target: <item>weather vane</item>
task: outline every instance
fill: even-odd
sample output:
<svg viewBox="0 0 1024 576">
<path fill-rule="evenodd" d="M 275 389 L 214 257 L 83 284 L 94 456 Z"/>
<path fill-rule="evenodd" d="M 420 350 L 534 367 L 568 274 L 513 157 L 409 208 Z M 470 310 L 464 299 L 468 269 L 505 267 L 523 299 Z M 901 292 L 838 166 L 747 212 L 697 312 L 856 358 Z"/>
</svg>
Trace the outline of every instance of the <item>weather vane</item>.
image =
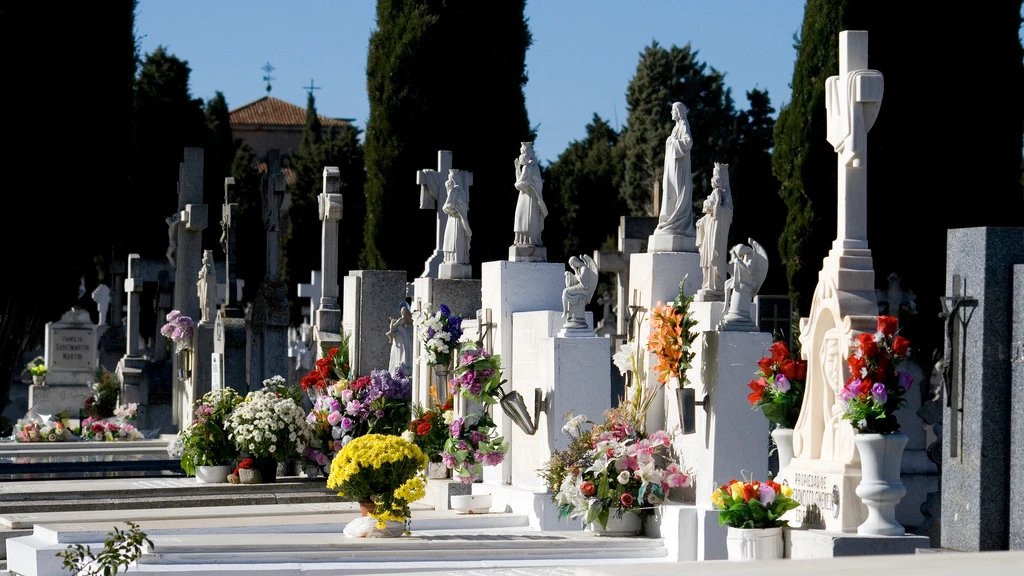
<svg viewBox="0 0 1024 576">
<path fill-rule="evenodd" d="M 272 81 L 277 79 L 270 75 L 275 69 L 268 61 L 262 69 L 265 73 L 263 79 L 266 83 L 266 90 L 269 95 L 272 89 L 271 82 Z"/>
<path fill-rule="evenodd" d="M 316 90 L 321 89 L 321 87 L 316 87 L 312 78 L 309 86 L 302 87 L 308 91 L 310 96 L 314 95 L 313 94 L 313 91 Z"/>
</svg>

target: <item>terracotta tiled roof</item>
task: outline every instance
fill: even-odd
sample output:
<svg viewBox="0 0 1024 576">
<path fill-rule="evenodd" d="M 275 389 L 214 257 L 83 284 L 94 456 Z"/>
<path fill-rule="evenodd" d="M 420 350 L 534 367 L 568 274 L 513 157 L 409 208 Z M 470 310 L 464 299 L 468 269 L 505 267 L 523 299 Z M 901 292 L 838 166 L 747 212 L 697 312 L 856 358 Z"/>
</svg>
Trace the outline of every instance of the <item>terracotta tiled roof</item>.
<svg viewBox="0 0 1024 576">
<path fill-rule="evenodd" d="M 302 127 L 305 123 L 306 109 L 270 96 L 266 96 L 248 104 L 242 106 L 230 112 L 230 121 L 232 125 L 243 124 L 269 125 Z M 324 127 L 348 125 L 348 121 L 320 115 L 320 121 Z"/>
<path fill-rule="evenodd" d="M 296 180 L 294 171 L 290 168 L 286 167 L 282 167 L 281 170 L 285 177 L 287 185 L 294 185 Z M 267 166 L 266 162 L 259 162 L 254 165 L 259 174 L 264 174 L 267 170 Z"/>
</svg>

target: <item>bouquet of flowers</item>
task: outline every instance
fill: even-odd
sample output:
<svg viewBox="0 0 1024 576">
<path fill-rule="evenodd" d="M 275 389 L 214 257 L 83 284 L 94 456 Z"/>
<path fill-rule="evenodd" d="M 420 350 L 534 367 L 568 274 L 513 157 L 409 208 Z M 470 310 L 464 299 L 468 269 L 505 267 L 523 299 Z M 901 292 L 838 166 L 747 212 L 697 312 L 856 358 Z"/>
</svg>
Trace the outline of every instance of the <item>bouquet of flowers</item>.
<svg viewBox="0 0 1024 576">
<path fill-rule="evenodd" d="M 94 375 L 95 381 L 90 385 L 94 394 L 85 400 L 83 411 L 86 416 L 93 420 L 102 420 L 114 416 L 115 410 L 118 406 L 117 402 L 120 394 L 121 383 L 116 376 L 102 368 L 98 368 Z"/>
<path fill-rule="evenodd" d="M 331 464 L 327 487 L 339 490 L 338 495 L 358 501 L 369 509 L 369 515 L 377 519 L 377 527 L 383 529 L 387 520 L 402 522 L 410 517 L 409 504 L 424 497 L 426 481 L 423 476 L 427 463 L 427 458 L 417 446 L 393 435 L 370 434 L 355 439 L 342 448 Z"/>
<path fill-rule="evenodd" d="M 196 466 L 220 466 L 234 462 L 238 454 L 236 446 L 228 438 L 224 427 L 226 418 L 236 406 L 244 400 L 232 388 L 224 388 L 206 393 L 196 404 L 193 412 L 194 416 L 192 422 L 179 436 L 182 442 L 181 466 L 188 476 L 194 475 Z"/>
<path fill-rule="evenodd" d="M 492 355 L 485 350 L 472 343 L 467 343 L 460 350 L 459 363 L 454 372 L 455 376 L 449 384 L 451 395 L 459 394 L 465 399 L 488 404 L 496 404 L 502 395 L 501 387 L 504 382 L 501 378 L 501 364 L 500 355 Z"/>
<path fill-rule="evenodd" d="M 37 357 L 27 364 L 26 368 L 32 376 L 44 376 L 48 371 L 45 365 L 45 358 L 36 356 Z"/>
<path fill-rule="evenodd" d="M 80 435 L 83 440 L 96 441 L 127 441 L 143 439 L 143 435 L 131 422 L 136 418 L 137 404 L 133 404 L 118 406 L 113 410 L 114 416 L 106 418 L 96 418 L 91 416 L 81 421 Z"/>
<path fill-rule="evenodd" d="M 457 315 L 453 315 L 447 305 L 441 304 L 436 311 L 417 311 L 414 315 L 417 334 L 424 346 L 428 365 L 450 365 L 453 353 L 463 333 L 462 326 L 463 319 Z"/>
<path fill-rule="evenodd" d="M 801 409 L 808 362 L 792 357 L 784 342 L 778 341 L 771 346 L 770 355 L 761 358 L 758 362 L 758 369 L 753 380 L 747 385 L 752 391 L 748 396 L 748 400 L 754 409 L 760 408 L 765 417 L 770 421 L 783 428 L 794 428 Z"/>
<path fill-rule="evenodd" d="M 756 481 L 740 481 L 733 479 L 728 483 L 716 488 L 711 496 L 712 505 L 719 511 L 719 524 L 741 529 L 768 528 L 783 527 L 788 525 L 788 521 L 779 519 L 787 512 L 798 507 L 799 503 L 793 499 L 793 490 L 787 485 L 781 485 L 773 481 L 760 482 Z"/>
<path fill-rule="evenodd" d="M 685 279 L 679 285 L 679 293 L 673 303 L 657 306 L 652 311 L 650 335 L 647 348 L 657 356 L 658 362 L 654 368 L 658 376 L 658 381 L 665 385 L 671 378 L 678 378 L 681 387 L 687 382 L 686 374 L 696 353 L 692 349 L 697 334 L 693 331 L 696 321 L 689 312 L 689 306 L 694 298 L 683 295 Z"/>
<path fill-rule="evenodd" d="M 449 436 L 449 424 L 454 420 L 453 416 L 446 425 L 444 421 L 445 413 L 452 410 L 452 399 L 449 395 L 448 400 L 442 405 L 435 400 L 434 406 L 428 410 L 418 403 L 413 409 L 414 418 L 410 424 L 408 430 L 402 434 L 404 439 L 417 445 L 432 463 L 442 463 L 442 454 Z"/>
<path fill-rule="evenodd" d="M 347 387 L 348 382 L 341 380 L 325 389 L 324 394 L 316 397 L 306 420 L 312 431 L 313 440 L 303 453 L 307 460 L 326 475 L 329 471 L 332 459 L 356 434 L 359 423 L 346 413 L 347 404 L 353 400 L 353 391 Z"/>
<path fill-rule="evenodd" d="M 845 404 L 843 418 L 850 420 L 857 433 L 891 434 L 899 431 L 900 426 L 895 416 L 896 410 L 906 403 L 904 396 L 913 383 L 912 375 L 896 370 L 907 357 L 910 343 L 907 339 L 897 334 L 898 319 L 891 316 L 879 316 L 875 334 L 865 333 L 858 335 L 856 348 L 847 361 L 851 375 L 839 396 Z"/>
<path fill-rule="evenodd" d="M 312 431 L 306 421 L 304 411 L 295 400 L 270 390 L 259 390 L 248 393 L 244 401 L 237 405 L 228 415 L 225 421 L 225 431 L 237 450 L 255 458 L 275 458 L 279 463 L 302 453 L 313 439 Z"/>
<path fill-rule="evenodd" d="M 35 418 L 19 420 L 14 427 L 15 431 L 14 435 L 16 442 L 62 442 L 72 439 L 72 434 L 63 420 L 59 415 L 45 417 L 40 416 Z"/>
<path fill-rule="evenodd" d="M 335 382 L 348 381 L 352 379 L 351 368 L 348 361 L 348 336 L 343 334 L 342 346 L 329 349 L 327 355 L 316 360 L 314 368 L 302 378 L 300 383 L 303 390 L 313 399 L 322 394 Z"/>
<path fill-rule="evenodd" d="M 448 435 L 441 456 L 441 461 L 458 476 L 459 481 L 468 484 L 473 483 L 482 473 L 482 466 L 496 466 L 502 463 L 509 448 L 509 443 L 496 433 L 495 425 L 489 414 L 485 411 L 468 415 L 464 418 L 455 416 L 451 409 L 443 414 L 443 420 L 447 426 Z"/>
<path fill-rule="evenodd" d="M 182 314 L 177 310 L 173 310 L 166 315 L 166 323 L 161 327 L 160 332 L 163 336 L 173 341 L 175 345 L 175 350 L 179 351 L 183 349 L 190 348 L 194 329 L 194 321 L 188 316 Z"/>
<path fill-rule="evenodd" d="M 621 407 L 606 412 L 606 422 L 599 426 L 582 415 L 571 418 L 563 429 L 574 439 L 569 448 L 555 453 L 542 470 L 542 475 L 555 493 L 551 499 L 558 505 L 561 518 L 582 518 L 586 524 L 597 523 L 606 528 L 610 513 L 620 517 L 625 513 L 647 514 L 653 510 L 653 504 L 664 502 L 669 489 L 687 485 L 690 476 L 671 458 L 671 435 L 660 430 L 648 435 L 640 434 L 627 411 Z M 581 428 L 585 422 L 594 425 L 588 432 Z"/>
<path fill-rule="evenodd" d="M 285 378 L 279 375 L 276 375 L 262 381 L 262 390 L 266 392 L 270 392 L 292 400 L 298 405 L 302 406 L 302 394 L 298 387 L 290 385 Z"/>
</svg>

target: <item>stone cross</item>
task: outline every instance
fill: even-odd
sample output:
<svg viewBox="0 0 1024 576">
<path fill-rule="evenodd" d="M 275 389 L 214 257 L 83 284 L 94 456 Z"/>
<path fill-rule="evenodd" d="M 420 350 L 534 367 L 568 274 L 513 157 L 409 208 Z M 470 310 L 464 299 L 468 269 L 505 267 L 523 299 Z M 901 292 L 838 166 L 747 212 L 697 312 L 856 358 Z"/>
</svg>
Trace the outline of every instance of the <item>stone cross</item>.
<svg viewBox="0 0 1024 576">
<path fill-rule="evenodd" d="M 318 198 L 319 216 L 322 222 L 321 264 L 319 294 L 319 306 L 315 311 L 314 324 L 318 333 L 341 334 L 341 311 L 339 305 L 338 258 L 339 232 L 340 221 L 343 216 L 343 197 L 340 191 L 340 171 L 337 166 L 324 167 L 322 191 Z M 313 272 L 313 285 L 317 283 L 317 272 Z M 311 307 L 316 303 L 311 301 Z"/>
<path fill-rule="evenodd" d="M 97 304 L 98 314 L 97 326 L 105 326 L 111 298 L 111 290 L 106 284 L 99 284 L 94 290 L 91 295 L 93 301 Z"/>
<path fill-rule="evenodd" d="M 618 251 L 598 250 L 594 252 L 594 259 L 600 272 L 614 273 L 617 279 L 616 310 L 620 312 L 616 316 L 616 334 L 621 337 L 627 334 L 628 317 L 621 312 L 628 308 L 630 255 L 643 252 L 643 244 L 653 232 L 657 224 L 658 217 L 635 217 L 621 216 L 618 232 Z"/>
<path fill-rule="evenodd" d="M 281 170 L 280 151 L 272 148 L 267 154 L 267 171 L 261 178 L 262 204 L 262 212 L 267 241 L 265 274 L 264 281 L 269 282 L 279 282 L 281 273 L 280 264 L 280 255 L 281 251 L 280 234 L 281 208 L 286 188 L 285 176 Z"/>
<path fill-rule="evenodd" d="M 416 183 L 421 186 L 420 203 L 420 209 L 433 209 L 436 213 L 436 224 L 435 249 L 425 263 L 425 268 L 420 277 L 438 278 L 439 265 L 443 262 L 443 243 L 445 230 L 448 217 L 442 209 L 447 197 L 445 182 L 448 178 L 452 165 L 452 152 L 447 150 L 438 150 L 438 170 L 428 169 L 418 170 L 416 174 Z M 458 183 L 469 195 L 473 180 L 473 173 L 465 170 L 460 170 L 457 177 Z"/>
<path fill-rule="evenodd" d="M 220 244 L 225 256 L 225 280 L 227 288 L 225 292 L 225 300 L 224 305 L 229 308 L 237 307 L 239 302 L 236 285 L 237 271 L 237 234 L 235 230 L 235 221 L 238 216 L 238 204 L 233 201 L 233 189 L 235 185 L 234 177 L 225 177 L 224 182 L 224 202 L 222 206 L 222 217 L 221 222 L 222 234 L 220 240 Z"/>
<path fill-rule="evenodd" d="M 173 307 L 193 319 L 197 319 L 199 315 L 199 298 L 194 286 L 202 264 L 202 232 L 208 225 L 208 208 L 203 202 L 203 181 L 204 167 L 203 148 L 187 147 L 184 151 L 184 160 L 179 167 L 178 222 L 176 227 L 177 239 L 176 247 Z"/>
<path fill-rule="evenodd" d="M 131 254 L 128 258 L 128 276 L 124 281 L 124 290 L 128 295 L 128 306 L 126 338 L 126 356 L 131 357 L 141 357 L 140 336 L 140 323 L 141 319 L 140 298 L 143 287 L 143 281 L 140 275 L 140 254 Z"/>
<path fill-rule="evenodd" d="M 124 312 L 124 305 L 123 296 L 121 288 L 123 284 L 126 271 L 126 265 L 123 245 L 115 244 L 112 249 L 112 254 L 110 270 L 113 281 L 112 285 L 114 288 L 111 292 L 111 310 L 109 322 L 111 327 L 115 328 L 119 328 L 122 324 Z"/>
<path fill-rule="evenodd" d="M 883 312 L 881 303 L 885 302 L 886 314 L 895 317 L 899 320 L 901 312 L 905 304 L 911 310 L 915 309 L 915 303 L 916 295 L 912 290 L 902 290 L 900 277 L 896 273 L 891 273 L 887 278 L 888 282 L 888 286 L 886 290 L 876 290 L 876 296 L 880 305 L 879 310 L 880 315 Z"/>
<path fill-rule="evenodd" d="M 320 270 L 315 270 L 311 272 L 311 281 L 309 284 L 301 283 L 297 285 L 297 293 L 300 298 L 306 298 L 310 299 L 310 303 L 309 307 L 310 313 L 310 326 L 316 323 L 316 311 L 319 306 L 322 290 L 322 275 Z"/>
<path fill-rule="evenodd" d="M 606 336 L 604 335 L 614 336 L 618 334 L 617 320 L 617 316 L 612 308 L 612 304 L 616 302 L 611 296 L 608 291 L 604 291 L 602 296 L 597 299 L 596 303 L 602 306 L 602 319 L 595 332 L 599 336 Z"/>
<path fill-rule="evenodd" d="M 833 145 L 838 157 L 838 215 L 836 247 L 842 249 L 867 249 L 866 209 L 867 185 L 867 134 L 877 117 L 883 96 L 884 82 L 881 72 L 868 69 L 868 31 L 841 31 L 839 35 L 839 75 L 828 78 L 826 84 L 827 140 Z"/>
</svg>

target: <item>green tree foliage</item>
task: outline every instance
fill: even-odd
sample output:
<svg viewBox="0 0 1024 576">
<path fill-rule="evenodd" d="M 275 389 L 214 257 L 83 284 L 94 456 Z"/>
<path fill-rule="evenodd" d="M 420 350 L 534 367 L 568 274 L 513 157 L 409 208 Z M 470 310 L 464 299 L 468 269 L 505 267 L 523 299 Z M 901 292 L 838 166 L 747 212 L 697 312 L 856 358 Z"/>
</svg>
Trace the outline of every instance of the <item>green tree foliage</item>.
<svg viewBox="0 0 1024 576">
<path fill-rule="evenodd" d="M 416 170 L 436 167 L 438 149 L 453 150 L 455 168 L 473 171 L 474 184 L 470 192 L 470 218 L 475 230 L 493 227 L 507 232 L 474 235 L 471 256 L 475 263 L 505 258 L 512 239 L 511 226 L 517 194 L 513 186 L 513 166 L 521 141 L 533 140 L 522 90 L 526 82 L 525 53 L 532 40 L 524 14 L 525 1 L 481 2 L 470 0 L 377 0 L 377 29 L 371 34 L 367 64 L 367 85 L 371 107 L 365 142 L 367 177 L 365 243 L 360 263 L 365 268 L 406 269 L 412 277 L 419 274 L 433 246 L 435 219 L 433 212 L 418 209 L 419 190 L 415 183 Z M 420 238 L 419 244 L 410 244 L 408 238 Z"/>
<path fill-rule="evenodd" d="M 562 239 L 561 243 L 548 242 L 548 261 L 564 261 L 570 256 L 597 251 L 610 236 L 614 239 L 620 217 L 628 208 L 619 193 L 623 178 L 623 147 L 618 145 L 620 134 L 596 114 L 586 128 L 586 138 L 571 143 L 547 169 L 545 176 L 545 197 L 559 199 L 561 234 L 548 236 Z"/>
<path fill-rule="evenodd" d="M 146 55 L 136 81 L 135 100 L 136 169 L 132 192 L 137 200 L 133 208 L 133 217 L 125 220 L 120 228 L 125 234 L 124 239 L 131 251 L 152 257 L 164 253 L 167 243 L 167 230 L 160 223 L 177 209 L 177 180 L 185 146 L 204 146 L 206 126 L 202 100 L 192 98 L 188 86 L 190 70 L 187 62 L 169 53 L 162 45 Z M 209 162 L 208 155 L 204 155 L 204 163 Z"/>
<path fill-rule="evenodd" d="M 231 128 L 228 105 L 222 92 L 216 91 L 215 96 L 205 103 L 204 160 L 204 197 L 210 211 L 210 224 L 204 231 L 203 243 L 208 249 L 217 245 L 221 232 L 220 227 L 213 224 L 218 220 L 223 199 L 223 183 L 225 177 L 230 176 L 236 148 Z M 215 258 L 219 260 L 223 258 L 221 250 L 215 249 Z"/>
<path fill-rule="evenodd" d="M 634 215 L 652 215 L 652 187 L 662 179 L 665 142 L 674 124 L 671 118 L 671 103 L 681 101 L 688 109 L 688 119 L 694 138 L 691 162 L 694 184 L 694 201 L 699 211 L 699 201 L 709 193 L 714 161 L 731 161 L 736 139 L 736 115 L 730 89 L 724 85 L 724 75 L 697 59 L 698 52 L 689 46 L 664 48 L 655 41 L 641 53 L 636 72 L 627 89 L 626 97 L 629 114 L 622 138 L 625 149 L 625 170 L 623 195 Z"/>
<path fill-rule="evenodd" d="M 365 182 L 362 145 L 358 142 L 359 130 L 351 125 L 340 127 L 332 126 L 325 136 L 321 120 L 316 110 L 314 97 L 310 93 L 307 104 L 307 116 L 299 152 L 286 160 L 295 175 L 295 183 L 289 188 L 291 204 L 284 218 L 282 245 L 282 262 L 283 280 L 289 287 L 310 281 L 310 271 L 321 269 L 321 246 L 322 224 L 319 218 L 318 197 L 322 191 L 323 169 L 327 166 L 337 166 L 340 172 L 344 211 L 340 233 L 339 270 L 343 272 L 356 266 L 356 259 L 362 244 L 362 219 L 365 212 L 362 189 Z M 309 303 L 296 297 L 291 299 L 291 320 L 297 324 L 302 322 L 301 306 Z"/>
<path fill-rule="evenodd" d="M 885 75 L 885 94 L 877 121 L 868 135 L 868 239 L 872 248 L 877 287 L 883 288 L 890 271 L 901 275 L 903 287 L 915 290 L 919 312 L 907 330 L 919 362 L 927 363 L 932 351 L 942 346 L 938 304 L 944 288 L 946 229 L 979 226 L 1024 226 L 1024 201 L 1020 188 L 1021 143 L 1024 130 L 1024 67 L 1019 36 L 1021 0 L 1012 0 L 982 5 L 967 5 L 956 11 L 923 11 L 912 5 L 874 1 L 808 0 L 799 39 L 790 103 L 781 111 L 775 132 L 774 171 L 781 183 L 780 193 L 789 210 L 785 232 L 779 244 L 793 299 L 806 314 L 822 261 L 836 235 L 836 156 L 825 139 L 824 81 L 838 72 L 838 32 L 844 29 L 869 31 L 870 66 Z M 952 28 L 958 31 L 958 45 L 938 58 L 921 58 L 922 46 L 942 45 Z M 977 81 L 953 82 L 950 70 L 969 71 L 971 78 L 990 79 L 998 89 L 979 89 Z M 960 179 L 950 176 L 954 165 L 966 175 Z M 970 201 L 958 201 L 956 194 L 971 192 Z"/>
<path fill-rule="evenodd" d="M 74 3 L 56 9 L 52 4 L 27 2 L 4 3 L 0 11 L 0 46 L 4 54 L 19 55 L 5 61 L 4 78 L 10 113 L 5 120 L 5 133 L 9 135 L 4 162 L 14 171 L 7 181 L 8 196 L 18 204 L 12 223 L 0 228 L 0 241 L 5 248 L 0 259 L 2 269 L 21 278 L 0 284 L 0 406 L 7 404 L 9 384 L 25 367 L 23 356 L 27 348 L 42 344 L 44 323 L 58 319 L 77 299 L 79 280 L 84 273 L 94 285 L 93 256 L 110 253 L 110 241 L 131 211 L 130 180 L 132 137 L 132 94 L 135 69 L 134 0 L 118 0 L 100 3 Z M 46 129 L 40 119 L 44 115 L 61 117 L 59 129 Z M 32 98 L 15 106 L 16 89 L 28 91 Z M 89 295 L 76 303 L 85 306 Z"/>
</svg>

